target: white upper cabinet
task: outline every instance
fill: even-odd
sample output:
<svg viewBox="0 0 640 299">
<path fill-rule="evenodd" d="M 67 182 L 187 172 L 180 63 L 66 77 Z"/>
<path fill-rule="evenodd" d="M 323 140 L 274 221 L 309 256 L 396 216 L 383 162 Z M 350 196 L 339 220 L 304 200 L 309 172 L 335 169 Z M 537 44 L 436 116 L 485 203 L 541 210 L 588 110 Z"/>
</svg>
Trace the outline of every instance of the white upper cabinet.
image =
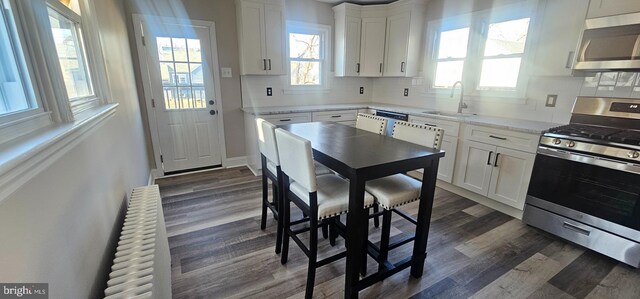
<svg viewBox="0 0 640 299">
<path fill-rule="evenodd" d="M 422 35 L 425 24 L 425 2 L 421 0 L 401 0 L 390 4 L 366 6 L 344 3 L 334 7 L 335 27 L 335 76 L 394 77 L 411 77 L 417 75 L 420 64 L 422 45 Z"/>
<path fill-rule="evenodd" d="M 280 0 L 236 0 L 236 4 L 239 36 L 240 62 L 240 71 L 241 75 L 285 75 L 285 30 L 284 1 Z"/>
<path fill-rule="evenodd" d="M 382 17 L 375 18 L 363 18 L 362 21 L 361 43 L 360 56 L 360 76 L 371 77 L 378 77 L 382 75 L 383 71 L 384 58 L 385 38 L 384 34 L 386 26 L 386 18 Z"/>
<path fill-rule="evenodd" d="M 583 28 L 589 2 L 584 0 L 554 0 L 545 2 L 544 10 L 536 47 L 536 52 L 535 63 L 531 64 L 533 74 L 539 76 L 572 76 L 572 65 L 574 58 L 576 47 Z"/>
<path fill-rule="evenodd" d="M 640 0 L 591 0 L 589 6 L 587 17 L 590 18 L 594 18 L 621 14 L 630 13 L 640 12 Z"/>
<path fill-rule="evenodd" d="M 335 25 L 335 76 L 358 76 L 360 71 L 360 50 L 361 22 L 360 8 L 356 5 L 345 3 L 345 4 L 334 7 Z"/>
</svg>

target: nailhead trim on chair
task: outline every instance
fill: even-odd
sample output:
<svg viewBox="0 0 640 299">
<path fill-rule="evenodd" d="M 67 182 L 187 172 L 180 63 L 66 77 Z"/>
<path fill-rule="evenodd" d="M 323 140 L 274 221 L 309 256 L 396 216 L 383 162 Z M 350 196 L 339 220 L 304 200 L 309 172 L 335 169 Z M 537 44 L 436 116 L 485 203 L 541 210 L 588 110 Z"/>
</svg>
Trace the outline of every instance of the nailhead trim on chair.
<svg viewBox="0 0 640 299">
<path fill-rule="evenodd" d="M 343 211 L 343 212 L 327 215 L 319 218 L 318 220 L 322 220 L 334 217 L 347 213 L 349 211 Z M 376 203 L 374 201 L 374 204 L 369 205 L 365 206 L 365 209 L 367 209 L 371 207 Z"/>
<path fill-rule="evenodd" d="M 424 129 L 427 129 L 431 131 L 435 131 L 436 132 L 436 136 L 434 142 L 433 148 L 438 149 L 440 149 L 441 145 L 440 144 L 444 130 L 438 127 L 431 126 L 420 124 L 412 123 L 401 121 L 396 121 L 394 124 L 393 130 L 392 131 L 392 135 L 395 134 L 396 127 L 399 125 L 408 127 Z"/>
<path fill-rule="evenodd" d="M 376 203 L 378 203 L 382 208 L 386 210 L 390 210 L 403 205 L 419 200 L 421 198 L 416 198 L 414 199 L 408 200 L 408 201 L 397 204 L 390 207 L 382 204 L 376 198 Z"/>
<path fill-rule="evenodd" d="M 362 113 L 358 113 L 357 116 L 359 117 L 363 117 L 379 121 L 383 121 L 387 120 L 383 117 Z M 383 124 L 381 124 L 379 134 L 383 134 L 385 130 L 385 125 Z"/>
</svg>

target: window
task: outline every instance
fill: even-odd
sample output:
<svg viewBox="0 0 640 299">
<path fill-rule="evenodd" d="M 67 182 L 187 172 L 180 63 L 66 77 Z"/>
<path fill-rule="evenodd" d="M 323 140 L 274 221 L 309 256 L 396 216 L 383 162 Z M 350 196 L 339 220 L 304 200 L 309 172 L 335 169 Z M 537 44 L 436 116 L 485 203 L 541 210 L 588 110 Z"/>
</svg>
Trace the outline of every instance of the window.
<svg viewBox="0 0 640 299">
<path fill-rule="evenodd" d="M 206 102 L 200 40 L 194 39 L 163 37 L 157 37 L 156 40 L 158 51 L 162 82 L 164 94 L 165 109 L 169 110 L 201 108 L 206 108 Z"/>
<path fill-rule="evenodd" d="M 34 97 L 33 92 L 21 46 L 17 36 L 9 6 L 0 0 L 0 95 L 0 117 L 32 109 L 37 107 Z"/>
<path fill-rule="evenodd" d="M 327 59 L 329 35 L 329 30 L 328 26 L 295 22 L 288 22 L 287 26 L 288 30 L 288 44 L 289 70 L 290 78 L 289 83 L 292 88 L 326 88 L 326 77 L 327 67 L 326 63 Z"/>
<path fill-rule="evenodd" d="M 488 11 L 484 11 L 434 22 L 429 25 L 436 27 L 432 57 L 432 79 L 431 88 L 435 90 L 449 88 L 457 81 L 462 81 L 467 86 L 474 86 L 474 90 L 469 92 L 476 95 L 485 93 L 500 94 L 508 93 L 517 94 L 523 93 L 523 72 L 527 49 L 531 16 L 535 10 L 531 3 Z"/>
</svg>

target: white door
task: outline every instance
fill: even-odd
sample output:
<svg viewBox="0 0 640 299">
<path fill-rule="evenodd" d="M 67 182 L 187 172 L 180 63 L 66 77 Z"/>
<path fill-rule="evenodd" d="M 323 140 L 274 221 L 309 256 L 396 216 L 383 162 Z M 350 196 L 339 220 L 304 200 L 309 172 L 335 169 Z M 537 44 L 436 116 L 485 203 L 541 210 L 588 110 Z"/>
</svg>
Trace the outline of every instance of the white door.
<svg viewBox="0 0 640 299">
<path fill-rule="evenodd" d="M 385 57 L 384 76 L 393 76 L 397 77 L 404 76 L 406 71 L 407 50 L 409 42 L 410 16 L 410 12 L 404 13 L 392 16 L 387 19 L 386 46 Z"/>
<path fill-rule="evenodd" d="M 218 120 L 221 109 L 218 102 L 213 72 L 218 66 L 214 64 L 210 27 L 184 25 L 155 19 L 153 23 L 143 22 L 145 37 L 145 46 L 150 85 L 152 95 L 159 142 L 164 172 L 178 171 L 213 166 L 221 164 L 221 127 Z"/>
<path fill-rule="evenodd" d="M 360 76 L 377 77 L 382 76 L 383 67 L 385 40 L 386 18 L 362 18 L 362 24 L 360 63 Z"/>
<path fill-rule="evenodd" d="M 346 17 L 345 36 L 345 58 L 344 62 L 345 76 L 358 76 L 360 71 L 360 51 L 361 23 L 361 19 L 356 17 Z"/>
<path fill-rule="evenodd" d="M 500 202 L 519 209 L 523 209 L 526 196 L 528 189 L 528 184 L 532 171 L 535 156 L 534 154 L 498 147 L 497 150 L 498 155 L 495 157 L 494 166 L 489 189 L 488 197 Z"/>
<path fill-rule="evenodd" d="M 489 188 L 493 165 L 492 163 L 496 153 L 496 146 L 486 144 L 472 141 L 463 141 L 462 158 L 459 162 L 458 170 L 459 172 L 457 185 L 479 194 L 486 196 Z"/>
</svg>

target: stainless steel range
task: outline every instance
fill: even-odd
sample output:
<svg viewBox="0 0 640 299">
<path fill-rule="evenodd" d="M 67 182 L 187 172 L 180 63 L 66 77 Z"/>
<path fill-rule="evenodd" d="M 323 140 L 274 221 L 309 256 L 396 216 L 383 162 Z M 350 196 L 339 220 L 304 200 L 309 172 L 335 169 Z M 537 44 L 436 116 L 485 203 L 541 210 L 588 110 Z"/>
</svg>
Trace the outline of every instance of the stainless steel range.
<svg viewBox="0 0 640 299">
<path fill-rule="evenodd" d="M 635 267 L 640 267 L 640 100 L 634 99 L 578 97 L 573 108 L 570 124 L 548 130 L 541 138 L 529 187 L 523 218 L 524 222 L 611 257 Z"/>
</svg>

